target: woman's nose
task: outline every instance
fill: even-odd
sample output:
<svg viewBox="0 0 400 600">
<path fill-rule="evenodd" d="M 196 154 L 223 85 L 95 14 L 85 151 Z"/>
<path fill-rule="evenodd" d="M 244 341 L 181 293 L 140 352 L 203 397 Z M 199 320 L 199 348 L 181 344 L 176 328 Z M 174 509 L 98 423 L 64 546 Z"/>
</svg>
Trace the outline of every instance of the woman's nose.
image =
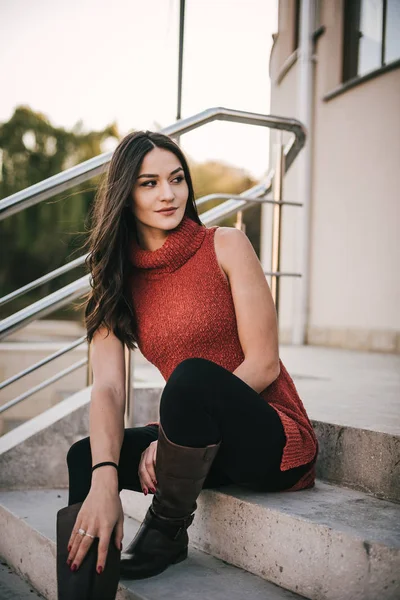
<svg viewBox="0 0 400 600">
<path fill-rule="evenodd" d="M 174 194 L 170 185 L 168 182 L 161 182 L 160 189 L 160 195 L 161 199 L 169 200 L 173 200 L 174 198 Z"/>
</svg>

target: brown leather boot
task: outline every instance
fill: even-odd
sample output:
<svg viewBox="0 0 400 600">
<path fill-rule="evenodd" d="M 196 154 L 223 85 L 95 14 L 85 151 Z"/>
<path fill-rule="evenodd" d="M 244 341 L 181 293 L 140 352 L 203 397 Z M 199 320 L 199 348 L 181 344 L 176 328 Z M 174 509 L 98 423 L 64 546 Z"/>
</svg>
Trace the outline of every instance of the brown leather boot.
<svg viewBox="0 0 400 600">
<path fill-rule="evenodd" d="M 170 565 L 183 561 L 188 555 L 188 538 L 187 529 L 192 523 L 197 505 L 196 500 L 201 491 L 205 479 L 218 452 L 221 442 L 201 448 L 195 448 L 178 445 L 169 440 L 160 423 L 155 467 L 157 482 L 156 493 L 144 519 L 134 539 L 121 556 L 121 577 L 129 579 L 141 579 L 161 573 Z"/>
<path fill-rule="evenodd" d="M 57 513 L 57 578 L 58 600 L 114 600 L 116 595 L 120 575 L 119 570 L 121 552 L 116 549 L 114 542 L 115 529 L 111 537 L 104 571 L 99 575 L 96 570 L 99 537 L 94 539 L 82 563 L 77 571 L 72 572 L 66 562 L 69 554 L 67 546 L 78 514 L 83 503 L 81 502 L 60 509 Z"/>
</svg>

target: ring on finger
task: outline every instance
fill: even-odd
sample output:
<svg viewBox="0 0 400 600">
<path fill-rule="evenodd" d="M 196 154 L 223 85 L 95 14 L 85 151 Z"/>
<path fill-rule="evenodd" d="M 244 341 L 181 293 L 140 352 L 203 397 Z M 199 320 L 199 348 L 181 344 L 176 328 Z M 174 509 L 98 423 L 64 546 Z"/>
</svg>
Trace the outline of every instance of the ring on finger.
<svg viewBox="0 0 400 600">
<path fill-rule="evenodd" d="M 84 529 L 80 528 L 79 527 L 78 532 L 79 534 L 83 536 L 86 535 L 86 531 Z"/>
<path fill-rule="evenodd" d="M 88 533 L 83 534 L 87 536 L 88 536 L 94 539 L 96 536 L 92 535 Z"/>
</svg>

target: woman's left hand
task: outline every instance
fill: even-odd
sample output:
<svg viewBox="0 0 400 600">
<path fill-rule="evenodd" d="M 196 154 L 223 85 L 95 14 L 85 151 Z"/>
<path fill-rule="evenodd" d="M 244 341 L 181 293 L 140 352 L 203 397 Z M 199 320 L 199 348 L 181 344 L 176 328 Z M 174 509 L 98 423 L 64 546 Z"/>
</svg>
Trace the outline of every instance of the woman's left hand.
<svg viewBox="0 0 400 600">
<path fill-rule="evenodd" d="M 138 473 L 142 489 L 146 496 L 149 488 L 154 494 L 156 491 L 155 487 L 157 484 L 156 475 L 155 471 L 157 448 L 158 441 L 157 440 L 150 443 L 150 444 L 141 455 L 141 459 L 139 464 Z"/>
</svg>

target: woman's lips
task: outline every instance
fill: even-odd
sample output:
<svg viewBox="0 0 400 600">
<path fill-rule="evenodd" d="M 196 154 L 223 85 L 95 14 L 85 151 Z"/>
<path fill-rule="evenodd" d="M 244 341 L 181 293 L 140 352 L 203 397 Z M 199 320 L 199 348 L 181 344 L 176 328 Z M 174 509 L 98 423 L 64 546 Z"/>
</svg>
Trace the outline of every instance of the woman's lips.
<svg viewBox="0 0 400 600">
<path fill-rule="evenodd" d="M 166 215 L 171 214 L 177 210 L 177 207 L 172 208 L 167 210 L 163 209 L 165 210 L 156 211 L 160 214 L 164 214 Z"/>
</svg>

